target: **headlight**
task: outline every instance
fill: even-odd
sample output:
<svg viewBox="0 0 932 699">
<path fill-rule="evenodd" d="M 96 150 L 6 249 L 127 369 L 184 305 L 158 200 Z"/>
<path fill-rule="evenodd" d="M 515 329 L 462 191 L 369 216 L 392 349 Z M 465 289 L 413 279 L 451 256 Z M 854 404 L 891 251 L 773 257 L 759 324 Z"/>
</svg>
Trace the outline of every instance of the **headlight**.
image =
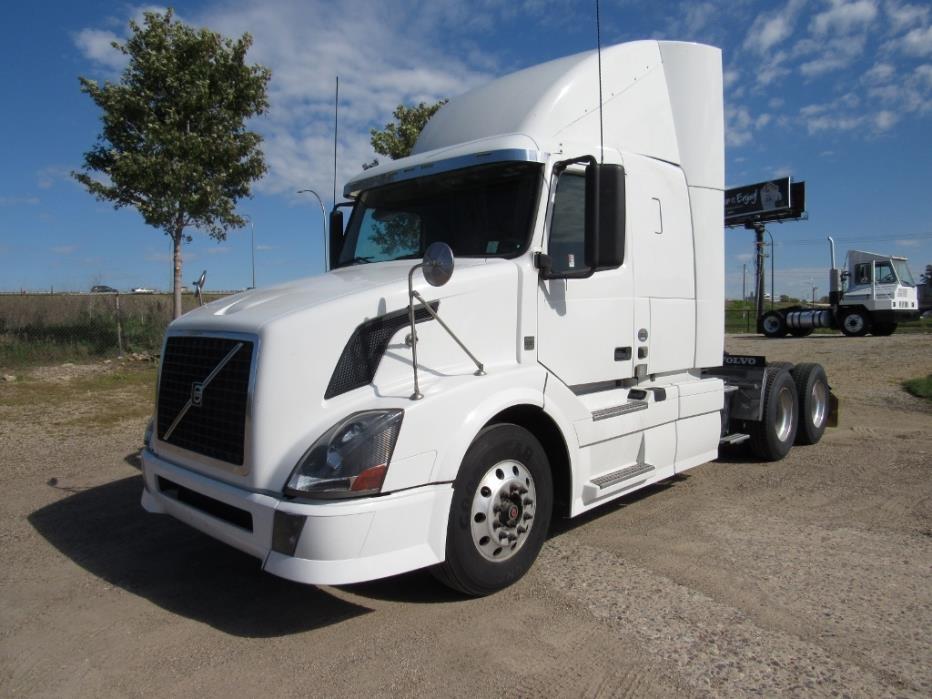
<svg viewBox="0 0 932 699">
<path fill-rule="evenodd" d="M 382 410 L 355 413 L 336 424 L 319 438 L 303 456 L 293 471 L 285 488 L 285 495 L 298 497 L 336 498 L 369 495 L 380 492 L 400 429 L 403 416 L 403 410 Z"/>
</svg>

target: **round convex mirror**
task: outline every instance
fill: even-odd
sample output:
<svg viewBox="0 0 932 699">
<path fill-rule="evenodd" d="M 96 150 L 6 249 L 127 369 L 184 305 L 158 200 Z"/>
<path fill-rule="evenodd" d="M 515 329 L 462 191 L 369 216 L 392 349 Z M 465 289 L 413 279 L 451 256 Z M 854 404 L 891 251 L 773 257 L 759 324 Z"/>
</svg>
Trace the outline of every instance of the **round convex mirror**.
<svg viewBox="0 0 932 699">
<path fill-rule="evenodd" d="M 441 242 L 434 242 L 428 246 L 423 259 L 423 273 L 426 280 L 430 285 L 437 287 L 442 286 L 448 282 L 452 275 L 454 267 L 454 258 L 452 250 L 448 244 Z"/>
</svg>

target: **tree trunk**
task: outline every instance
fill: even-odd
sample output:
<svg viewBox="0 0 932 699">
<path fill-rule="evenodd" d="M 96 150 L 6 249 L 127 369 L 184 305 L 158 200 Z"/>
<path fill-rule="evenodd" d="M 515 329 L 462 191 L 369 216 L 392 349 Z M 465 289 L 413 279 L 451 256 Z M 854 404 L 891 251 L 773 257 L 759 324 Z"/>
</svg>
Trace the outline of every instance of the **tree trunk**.
<svg viewBox="0 0 932 699">
<path fill-rule="evenodd" d="M 173 295 L 173 320 L 178 318 L 183 314 L 182 305 L 182 254 L 181 250 L 182 240 L 182 230 L 178 228 L 172 236 L 173 244 L 173 258 L 174 272 Z"/>
</svg>

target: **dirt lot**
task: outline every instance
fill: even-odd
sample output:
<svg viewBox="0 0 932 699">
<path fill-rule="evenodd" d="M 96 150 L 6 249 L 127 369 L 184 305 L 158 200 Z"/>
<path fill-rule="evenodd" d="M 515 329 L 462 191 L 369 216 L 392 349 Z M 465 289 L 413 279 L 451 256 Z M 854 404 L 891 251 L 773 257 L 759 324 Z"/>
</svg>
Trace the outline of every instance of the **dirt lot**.
<svg viewBox="0 0 932 699">
<path fill-rule="evenodd" d="M 815 447 L 797 448 L 779 464 L 760 464 L 734 454 L 573 522 L 558 522 L 534 570 L 517 586 L 487 599 L 463 601 L 420 572 L 376 583 L 338 588 L 304 587 L 261 574 L 257 561 L 166 518 L 146 514 L 139 508 L 140 477 L 132 465 L 151 401 L 152 369 L 47 370 L 0 386 L 0 695 L 317 695 L 372 694 L 608 696 L 796 695 L 801 696 L 932 696 L 932 406 L 902 392 L 899 381 L 932 372 L 932 335 L 854 339 L 827 336 L 777 341 L 730 336 L 728 349 L 783 360 L 821 361 L 842 404 L 842 422 Z"/>
</svg>

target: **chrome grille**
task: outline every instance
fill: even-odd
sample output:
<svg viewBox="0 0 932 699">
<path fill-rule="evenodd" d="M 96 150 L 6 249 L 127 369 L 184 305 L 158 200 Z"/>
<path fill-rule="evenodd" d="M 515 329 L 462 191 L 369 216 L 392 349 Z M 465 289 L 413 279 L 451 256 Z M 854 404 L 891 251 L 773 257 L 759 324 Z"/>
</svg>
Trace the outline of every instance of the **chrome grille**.
<svg viewBox="0 0 932 699">
<path fill-rule="evenodd" d="M 184 449 L 239 466 L 243 465 L 248 392 L 254 345 L 251 341 L 220 337 L 198 336 L 174 336 L 167 339 L 162 361 L 158 393 L 157 433 L 160 440 Z"/>
</svg>

